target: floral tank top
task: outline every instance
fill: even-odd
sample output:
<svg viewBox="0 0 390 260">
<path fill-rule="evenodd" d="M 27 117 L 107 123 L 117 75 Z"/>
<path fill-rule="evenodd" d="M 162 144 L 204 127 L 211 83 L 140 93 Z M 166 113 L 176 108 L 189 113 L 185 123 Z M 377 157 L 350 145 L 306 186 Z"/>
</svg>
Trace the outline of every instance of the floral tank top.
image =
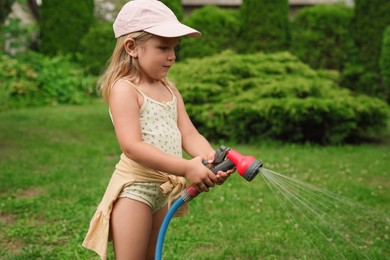
<svg viewBox="0 0 390 260">
<path fill-rule="evenodd" d="M 144 97 L 144 101 L 140 109 L 140 121 L 143 141 L 156 147 L 168 154 L 178 157 L 182 157 L 181 138 L 181 134 L 178 128 L 177 121 L 177 102 L 176 97 L 170 88 L 166 85 L 172 96 L 172 100 L 167 102 L 159 102 L 150 98 L 141 91 L 141 90 L 134 86 L 137 91 Z"/>
<path fill-rule="evenodd" d="M 164 84 L 172 95 L 172 100 L 167 102 L 159 102 L 149 97 L 138 88 L 134 84 L 127 80 L 124 81 L 129 82 L 143 97 L 143 103 L 140 109 L 140 122 L 143 142 L 150 144 L 168 154 L 177 157 L 182 157 L 182 145 L 181 134 L 178 128 L 177 121 L 177 101 L 176 97 L 170 88 Z M 112 119 L 111 112 L 110 114 Z"/>
</svg>

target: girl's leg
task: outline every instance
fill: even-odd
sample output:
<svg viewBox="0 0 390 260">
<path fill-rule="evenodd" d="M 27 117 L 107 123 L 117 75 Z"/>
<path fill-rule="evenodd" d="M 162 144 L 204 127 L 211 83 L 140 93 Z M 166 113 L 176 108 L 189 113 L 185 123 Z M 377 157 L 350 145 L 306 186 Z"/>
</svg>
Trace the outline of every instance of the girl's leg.
<svg viewBox="0 0 390 260">
<path fill-rule="evenodd" d="M 115 204 L 111 216 L 111 224 L 113 241 L 115 256 L 115 260 L 120 260 L 124 259 L 128 260 L 132 259 L 136 260 L 141 259 L 145 259 L 146 257 L 152 227 L 153 219 L 152 212 L 149 206 L 141 202 L 126 198 L 119 198 Z"/>
<path fill-rule="evenodd" d="M 153 221 L 152 228 L 149 239 L 149 243 L 147 251 L 147 258 L 145 259 L 151 260 L 155 258 L 155 253 L 157 240 L 159 231 L 164 218 L 167 212 L 167 205 L 153 214 Z"/>
</svg>

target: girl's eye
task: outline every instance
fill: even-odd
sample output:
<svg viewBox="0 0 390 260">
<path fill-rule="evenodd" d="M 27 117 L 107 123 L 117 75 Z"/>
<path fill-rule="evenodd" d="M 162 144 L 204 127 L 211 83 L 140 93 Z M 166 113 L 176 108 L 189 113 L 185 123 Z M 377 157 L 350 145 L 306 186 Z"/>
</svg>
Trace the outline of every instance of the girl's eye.
<svg viewBox="0 0 390 260">
<path fill-rule="evenodd" d="M 168 51 L 169 49 L 169 47 L 161 46 L 158 48 L 163 51 Z"/>
<path fill-rule="evenodd" d="M 176 51 L 179 49 L 179 46 L 172 47 L 168 46 L 162 46 L 158 47 L 160 50 L 164 52 L 173 50 Z"/>
</svg>

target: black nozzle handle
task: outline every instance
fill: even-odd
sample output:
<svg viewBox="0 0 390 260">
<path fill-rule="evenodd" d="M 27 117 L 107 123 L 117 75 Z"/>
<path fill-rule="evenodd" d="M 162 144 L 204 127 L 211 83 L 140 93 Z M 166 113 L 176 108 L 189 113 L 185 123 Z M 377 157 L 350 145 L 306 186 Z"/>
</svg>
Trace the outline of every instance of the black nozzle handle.
<svg viewBox="0 0 390 260">
<path fill-rule="evenodd" d="M 209 169 L 215 174 L 216 174 L 220 171 L 224 171 L 225 172 L 234 168 L 235 166 L 233 162 L 231 160 L 227 159 L 222 162 L 216 165 L 214 165 Z"/>
</svg>

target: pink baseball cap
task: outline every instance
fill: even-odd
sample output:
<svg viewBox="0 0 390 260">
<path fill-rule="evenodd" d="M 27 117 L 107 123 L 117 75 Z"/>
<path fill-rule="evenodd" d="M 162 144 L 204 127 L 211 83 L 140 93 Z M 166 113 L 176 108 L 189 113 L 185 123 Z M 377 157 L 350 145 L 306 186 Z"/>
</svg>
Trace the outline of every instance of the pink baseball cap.
<svg viewBox="0 0 390 260">
<path fill-rule="evenodd" d="M 183 36 L 196 37 L 200 37 L 201 33 L 194 29 L 179 22 L 175 15 L 168 7 L 158 0 L 133 0 L 126 3 L 119 12 L 114 22 L 113 27 L 115 38 L 137 31 L 144 31 L 158 36 L 167 37 L 179 37 Z"/>
</svg>

